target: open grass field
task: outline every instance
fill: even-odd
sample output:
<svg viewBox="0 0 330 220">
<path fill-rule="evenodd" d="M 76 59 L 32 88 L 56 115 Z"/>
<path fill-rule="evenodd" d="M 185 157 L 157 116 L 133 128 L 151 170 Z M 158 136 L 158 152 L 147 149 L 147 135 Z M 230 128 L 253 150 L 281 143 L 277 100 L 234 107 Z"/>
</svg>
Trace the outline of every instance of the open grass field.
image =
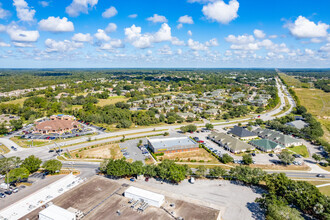
<svg viewBox="0 0 330 220">
<path fill-rule="evenodd" d="M 23 106 L 24 102 L 27 98 L 28 97 L 26 97 L 18 99 L 5 102 L 3 103 L 6 104 L 18 104 L 22 106 Z"/>
<path fill-rule="evenodd" d="M 306 158 L 310 157 L 309 156 L 309 154 L 306 146 L 302 145 L 301 146 L 297 146 L 289 147 L 288 149 L 296 153 L 301 155 Z"/>
<path fill-rule="evenodd" d="M 330 196 L 330 185 L 322 187 L 320 187 L 318 188 L 321 193 L 325 195 Z"/>
<path fill-rule="evenodd" d="M 320 122 L 322 124 L 324 132 L 325 132 L 324 136 L 323 136 L 326 141 L 330 142 L 330 93 L 326 93 L 322 90 L 318 89 L 310 89 L 300 88 L 298 89 L 294 89 L 300 101 L 301 105 L 305 106 L 307 108 L 308 112 L 315 116 Z"/>
<path fill-rule="evenodd" d="M 194 162 L 192 161 L 199 162 L 215 164 L 220 164 L 220 162 L 203 148 L 200 148 L 197 150 L 187 152 L 171 153 L 166 154 L 163 156 L 158 156 L 157 159 L 160 160 L 164 159 L 175 160 L 181 162 Z"/>
<path fill-rule="evenodd" d="M 123 155 L 118 144 L 105 144 L 107 145 L 99 146 L 93 146 L 73 151 L 70 152 L 73 159 L 120 159 L 124 156 Z"/>
<path fill-rule="evenodd" d="M 298 88 L 302 86 L 302 85 L 301 81 L 293 77 L 283 73 L 279 73 L 279 76 L 289 85 L 287 86 L 291 86 L 298 87 Z"/>
<path fill-rule="evenodd" d="M 115 97 L 110 97 L 107 99 L 99 99 L 99 102 L 95 105 L 99 106 L 103 106 L 117 103 L 118 102 L 125 102 L 129 99 L 123 96 L 113 96 Z"/>
<path fill-rule="evenodd" d="M 29 148 L 32 144 L 32 140 L 26 139 L 21 139 L 17 137 L 13 137 L 9 139 L 13 141 L 16 143 L 20 146 L 24 148 Z M 38 147 L 43 146 L 49 144 L 51 144 L 51 141 L 49 140 L 33 140 L 33 147 Z"/>
</svg>

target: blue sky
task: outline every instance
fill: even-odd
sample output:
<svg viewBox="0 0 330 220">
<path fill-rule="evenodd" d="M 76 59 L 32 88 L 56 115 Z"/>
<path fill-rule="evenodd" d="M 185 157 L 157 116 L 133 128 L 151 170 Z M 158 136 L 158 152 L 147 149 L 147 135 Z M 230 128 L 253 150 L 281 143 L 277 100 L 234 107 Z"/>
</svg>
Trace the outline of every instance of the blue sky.
<svg viewBox="0 0 330 220">
<path fill-rule="evenodd" d="M 329 12 L 330 1 L 326 0 L 311 1 L 303 0 L 278 0 L 274 1 L 256 0 L 171 0 L 164 1 L 144 0 L 0 0 L 0 68 L 67 68 L 139 67 L 271 67 L 330 68 L 330 16 Z"/>
</svg>

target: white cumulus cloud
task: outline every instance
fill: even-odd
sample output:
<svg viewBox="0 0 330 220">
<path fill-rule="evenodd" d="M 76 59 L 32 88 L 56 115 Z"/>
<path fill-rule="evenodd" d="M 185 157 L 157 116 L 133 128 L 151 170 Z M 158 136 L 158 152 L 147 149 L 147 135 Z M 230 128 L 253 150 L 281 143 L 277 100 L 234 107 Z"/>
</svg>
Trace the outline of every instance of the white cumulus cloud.
<svg viewBox="0 0 330 220">
<path fill-rule="evenodd" d="M 91 42 L 93 38 L 89 33 L 85 34 L 81 33 L 76 33 L 78 34 L 75 34 L 72 38 L 73 41 L 80 42 Z"/>
<path fill-rule="evenodd" d="M 288 29 L 289 29 L 291 34 L 296 37 L 299 38 L 305 38 L 326 37 L 328 33 L 327 32 L 328 27 L 329 29 L 329 25 L 325 23 L 323 23 L 319 21 L 317 24 L 313 22 L 302 16 L 299 16 L 295 21 L 294 23 L 291 23 L 287 25 Z"/>
<path fill-rule="evenodd" d="M 178 21 L 180 23 L 189 24 L 193 24 L 194 23 L 192 17 L 187 15 L 183 15 L 185 16 L 181 16 Z"/>
<path fill-rule="evenodd" d="M 216 21 L 223 24 L 227 24 L 231 21 L 238 17 L 237 13 L 239 8 L 239 4 L 237 0 L 230 0 L 228 4 L 227 4 L 222 0 L 214 2 L 208 4 L 204 6 L 203 7 L 202 11 L 206 18 L 212 20 L 212 21 Z"/>
<path fill-rule="evenodd" d="M 168 22 L 168 21 L 165 16 L 160 15 L 156 14 L 155 14 L 151 17 L 147 18 L 147 20 L 152 22 L 155 23 L 164 23 Z"/>
<path fill-rule="evenodd" d="M 191 49 L 196 51 L 199 50 L 207 50 L 208 48 L 206 45 L 197 41 L 195 41 L 191 39 L 189 39 L 187 44 Z"/>
<path fill-rule="evenodd" d="M 110 33 L 111 32 L 115 32 L 117 29 L 117 25 L 114 23 L 109 23 L 105 30 L 106 32 Z"/>
<path fill-rule="evenodd" d="M 154 43 L 158 43 L 172 40 L 171 31 L 171 29 L 167 23 L 163 23 L 161 27 L 156 33 L 152 34 L 151 33 L 141 34 L 141 27 L 138 27 L 134 25 L 128 28 L 125 28 L 125 34 L 127 39 L 134 47 L 142 49 L 151 47 L 153 42 Z"/>
<path fill-rule="evenodd" d="M 102 44 L 100 47 L 101 50 L 112 50 L 116 48 L 123 48 L 125 46 L 123 42 L 121 41 L 123 40 L 118 39 L 114 39 L 110 41 L 110 42 Z"/>
<path fill-rule="evenodd" d="M 48 7 L 49 6 L 49 2 L 45 1 L 39 1 L 39 4 L 43 7 Z"/>
<path fill-rule="evenodd" d="M 188 30 L 187 33 L 189 36 L 192 36 L 192 31 L 190 30 Z"/>
<path fill-rule="evenodd" d="M 261 38 L 261 39 L 266 37 L 266 35 L 262 30 L 256 29 L 254 31 L 254 36 L 257 38 Z"/>
<path fill-rule="evenodd" d="M 13 4 L 16 8 L 17 16 L 21 21 L 33 21 L 34 17 L 34 16 L 36 12 L 35 10 L 30 8 L 25 0 L 13 0 Z"/>
<path fill-rule="evenodd" d="M 37 31 L 32 31 L 22 30 L 21 28 L 14 24 L 12 24 L 8 26 L 7 31 L 12 41 L 25 42 L 35 42 L 38 40 L 39 36 L 39 32 Z"/>
<path fill-rule="evenodd" d="M 51 16 L 46 19 L 44 19 L 39 22 L 39 26 L 40 30 L 54 32 L 69 32 L 74 31 L 74 26 L 72 22 L 70 21 L 65 17 L 62 18 L 62 19 L 59 17 L 55 17 Z"/>
<path fill-rule="evenodd" d="M 107 10 L 102 13 L 102 17 L 106 18 L 110 18 L 115 16 L 118 13 L 115 7 L 111 6 L 110 8 L 106 9 Z"/>
<path fill-rule="evenodd" d="M 83 43 L 72 42 L 72 41 L 67 40 L 61 41 L 57 41 L 52 39 L 48 39 L 45 41 L 46 51 L 47 52 L 68 52 L 76 49 L 79 48 L 83 47 Z"/>
<path fill-rule="evenodd" d="M 139 16 L 136 14 L 132 14 L 127 17 L 131 18 L 137 18 Z"/>
<path fill-rule="evenodd" d="M 100 41 L 109 41 L 111 38 L 107 35 L 105 31 L 101 29 L 98 29 L 96 34 L 94 34 L 95 38 L 96 38 Z"/>
<path fill-rule="evenodd" d="M 71 4 L 67 7 L 66 8 L 66 13 L 73 17 L 76 17 L 80 15 L 80 13 L 88 14 L 88 10 L 94 7 L 98 2 L 98 0 L 73 0 Z"/>
</svg>

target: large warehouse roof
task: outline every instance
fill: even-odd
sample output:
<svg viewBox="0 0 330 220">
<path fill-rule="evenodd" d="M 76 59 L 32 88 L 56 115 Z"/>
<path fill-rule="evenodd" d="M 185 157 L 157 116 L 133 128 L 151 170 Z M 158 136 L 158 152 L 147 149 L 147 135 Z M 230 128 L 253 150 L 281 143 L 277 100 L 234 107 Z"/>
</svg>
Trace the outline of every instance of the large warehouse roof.
<svg viewBox="0 0 330 220">
<path fill-rule="evenodd" d="M 197 144 L 189 138 L 187 137 L 173 137 L 171 138 L 165 138 L 149 139 L 149 141 L 153 146 L 154 149 L 164 149 L 171 148 L 177 146 L 193 146 Z"/>
<path fill-rule="evenodd" d="M 151 199 L 150 200 L 160 201 L 164 200 L 164 196 L 160 194 L 159 194 L 149 191 L 139 188 L 138 188 L 131 186 L 124 192 L 126 193 L 130 193 L 139 197 Z"/>
<path fill-rule="evenodd" d="M 76 219 L 75 213 L 68 211 L 67 210 L 55 205 L 52 205 L 43 210 L 39 213 L 39 219 L 55 219 L 68 220 L 72 220 Z M 43 216 L 40 216 L 41 215 Z M 44 217 L 46 218 L 43 218 Z"/>
</svg>

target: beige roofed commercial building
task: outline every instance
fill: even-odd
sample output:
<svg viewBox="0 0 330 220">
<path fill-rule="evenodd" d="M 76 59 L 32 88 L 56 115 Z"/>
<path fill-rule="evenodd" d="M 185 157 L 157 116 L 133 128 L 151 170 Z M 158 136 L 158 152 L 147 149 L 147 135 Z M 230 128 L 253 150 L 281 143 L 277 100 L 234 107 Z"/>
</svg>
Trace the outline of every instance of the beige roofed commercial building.
<svg viewBox="0 0 330 220">
<path fill-rule="evenodd" d="M 47 134 L 50 133 L 57 133 L 61 134 L 62 133 L 71 131 L 71 130 L 79 127 L 79 123 L 77 122 L 73 116 L 61 115 L 57 115 L 59 116 L 51 116 L 49 120 L 44 121 L 36 123 L 34 132 L 37 133 Z"/>
</svg>

